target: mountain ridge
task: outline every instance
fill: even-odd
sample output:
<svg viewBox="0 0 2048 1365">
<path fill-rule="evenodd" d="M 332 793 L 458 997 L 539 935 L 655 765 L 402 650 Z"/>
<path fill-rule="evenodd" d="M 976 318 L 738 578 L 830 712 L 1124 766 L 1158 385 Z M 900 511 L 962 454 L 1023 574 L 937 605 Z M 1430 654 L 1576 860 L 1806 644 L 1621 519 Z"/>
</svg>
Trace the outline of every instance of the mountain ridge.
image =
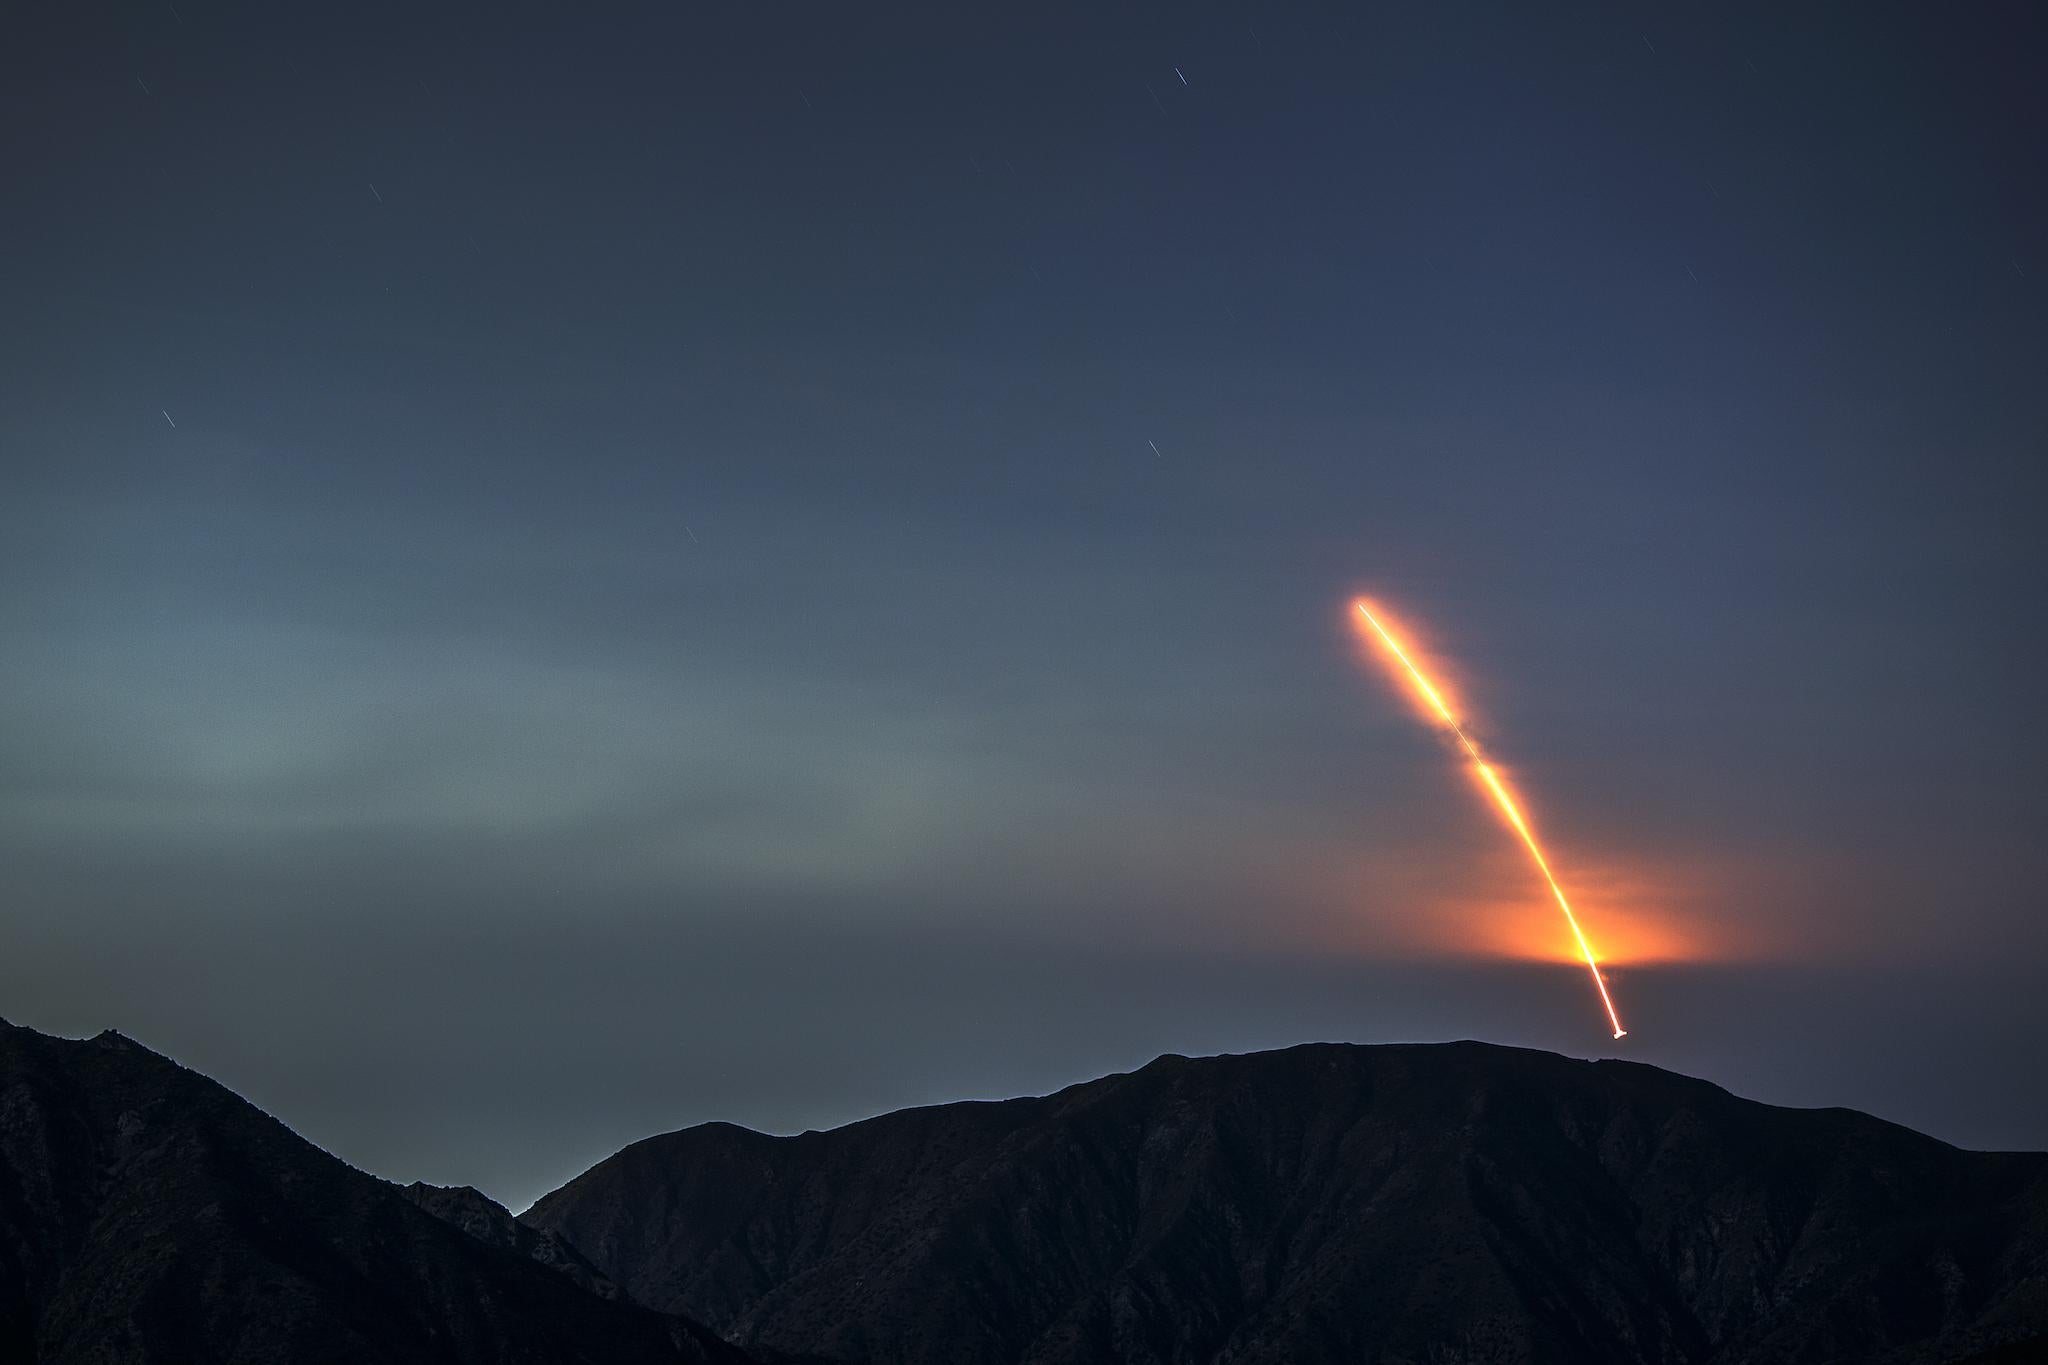
<svg viewBox="0 0 2048 1365">
<path fill-rule="evenodd" d="M 55 1365 L 198 1360 L 234 1365 L 279 1361 L 441 1365 L 742 1365 L 747 1357 L 692 1322 L 596 1296 L 528 1256 L 477 1238 L 419 1206 L 402 1191 L 322 1151 L 227 1088 L 110 1029 L 88 1040 L 59 1039 L 10 1025 L 0 1028 L 0 1359 Z"/>
<path fill-rule="evenodd" d="M 1620 1058 L 1586 1061 L 1465 1040 L 1453 1044 L 1319 1045 L 1201 1059 L 1175 1056 L 1039 1097 L 922 1107 L 784 1138 L 715 1123 L 641 1140 L 536 1202 L 521 1220 L 560 1232 L 636 1300 L 698 1317 L 749 1349 L 860 1361 L 1640 1360 L 1951 1359 L 2048 1333 L 2048 1154 L 1969 1152 L 1853 1109 L 1787 1109 L 1742 1099 L 1716 1085 Z M 1345 1217 L 1380 1220 L 1362 1237 Z"/>
<path fill-rule="evenodd" d="M 71 1041 L 0 1023 L 0 1358 L 30 1362 L 301 1361 L 851 1365 L 1245 1365 L 1357 1361 L 1396 1365 L 1637 1361 L 1674 1365 L 1858 1362 L 2011 1365 L 2048 1357 L 2048 1153 L 1973 1153 L 1859 1111 L 1766 1106 L 1704 1081 L 1624 1059 L 1580 1060 L 1492 1044 L 1321 1044 L 1196 1059 L 1177 1054 L 1045 1095 L 924 1106 L 785 1137 L 715 1121 L 632 1143 L 515 1217 L 474 1188 L 390 1184 L 323 1152 L 231 1091 L 114 1031 Z"/>
</svg>

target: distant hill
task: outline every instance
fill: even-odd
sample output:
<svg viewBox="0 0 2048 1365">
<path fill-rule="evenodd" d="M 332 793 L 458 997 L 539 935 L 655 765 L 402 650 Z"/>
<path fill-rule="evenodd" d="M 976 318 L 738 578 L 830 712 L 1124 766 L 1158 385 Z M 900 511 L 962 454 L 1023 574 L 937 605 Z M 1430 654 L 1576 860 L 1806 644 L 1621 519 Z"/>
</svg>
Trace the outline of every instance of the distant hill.
<svg viewBox="0 0 2048 1365">
<path fill-rule="evenodd" d="M 748 1358 L 690 1322 L 600 1297 L 540 1262 L 560 1244 L 534 1231 L 495 1244 L 459 1228 L 481 1212 L 462 1192 L 404 1193 L 325 1154 L 225 1089 L 116 1034 L 66 1041 L 0 1023 L 0 1361 L 12 1365 L 293 1365 L 318 1362 L 390 1365 L 740 1365 Z"/>
<path fill-rule="evenodd" d="M 596 1269 L 557 1233 L 539 1230 L 517 1221 L 508 1210 L 473 1187 L 442 1187 L 416 1181 L 400 1192 L 417 1206 L 478 1239 L 554 1269 L 585 1290 L 609 1301 L 623 1298 L 621 1291 Z"/>
<path fill-rule="evenodd" d="M 1308 1365 L 1314 1362 L 1777 1365 L 1781 1362 L 2048 1362 L 2048 1155 L 1969 1153 L 1853 1111 L 1772 1108 L 1651 1067 L 1463 1043 L 1437 1046 L 1305 1046 L 1279 1052 L 1192 1060 L 1174 1057 L 1044 1098 L 934 1106 L 786 1139 L 713 1123 L 634 1144 L 536 1204 L 522 1220 L 562 1236 L 637 1302 L 696 1318 L 757 1353 L 887 1365 Z"/>
<path fill-rule="evenodd" d="M 786 1139 L 716 1123 L 634 1144 L 514 1219 L 477 1190 L 393 1185 L 347 1167 L 218 1085 L 116 1034 L 71 1042 L 0 1024 L 0 1362 L 42 1365 L 385 1363 L 396 1365 L 744 1365 L 744 1361 L 903 1365 L 1268 1365 L 1344 1361 L 1398 1365 L 1868 1362 L 2018 1365 L 2048 1360 L 2048 1155 L 1967 1153 L 1855 1112 L 1774 1109 L 1654 1068 L 1485 1046 L 1311 1046 L 1241 1057 L 1169 1059 L 1042 1098 L 931 1107 Z"/>
</svg>

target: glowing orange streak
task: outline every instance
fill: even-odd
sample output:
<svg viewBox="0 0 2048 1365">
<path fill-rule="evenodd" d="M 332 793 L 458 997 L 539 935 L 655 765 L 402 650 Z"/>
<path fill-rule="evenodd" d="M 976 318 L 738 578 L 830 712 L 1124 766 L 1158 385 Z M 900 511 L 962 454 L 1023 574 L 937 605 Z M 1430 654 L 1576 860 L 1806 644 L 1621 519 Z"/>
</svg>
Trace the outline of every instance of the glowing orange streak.
<svg viewBox="0 0 2048 1365">
<path fill-rule="evenodd" d="M 1534 835 L 1518 809 L 1504 782 L 1485 760 L 1435 687 L 1362 601 L 1356 607 L 1460 743 L 1549 886 L 1567 922 L 1593 980 L 1617 1040 L 1626 1036 L 1594 954 Z"/>
</svg>

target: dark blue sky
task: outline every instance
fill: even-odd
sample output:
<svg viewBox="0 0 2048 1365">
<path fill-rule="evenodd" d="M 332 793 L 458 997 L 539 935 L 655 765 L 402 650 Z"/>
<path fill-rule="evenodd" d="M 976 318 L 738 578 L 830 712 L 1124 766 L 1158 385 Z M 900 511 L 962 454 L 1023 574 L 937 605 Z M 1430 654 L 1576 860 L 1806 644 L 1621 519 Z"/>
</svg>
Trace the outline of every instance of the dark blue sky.
<svg viewBox="0 0 2048 1365">
<path fill-rule="evenodd" d="M 1556 918 L 1505 833 L 1349 633 L 1345 602 L 1368 590 L 1428 634 L 1582 898 L 1634 1030 L 1625 1051 L 1785 1103 L 1857 1103 L 1967 1144 L 2048 1146 L 2048 1104 L 2015 1079 L 2043 1040 L 2042 560 L 2037 544 L 2048 437 L 2048 41 L 2032 7 L 1240 6 L 232 6 L 36 5 L 1 51 L 0 848 L 0 1014 L 60 1032 L 119 1026 L 222 1078 L 380 1174 L 477 1183 L 517 1204 L 630 1138 L 706 1117 L 798 1128 L 924 1100 L 1042 1088 L 1172 1051 L 1469 1035 L 1588 1052 L 1607 1047 L 1583 975 L 1551 960 Z"/>
</svg>

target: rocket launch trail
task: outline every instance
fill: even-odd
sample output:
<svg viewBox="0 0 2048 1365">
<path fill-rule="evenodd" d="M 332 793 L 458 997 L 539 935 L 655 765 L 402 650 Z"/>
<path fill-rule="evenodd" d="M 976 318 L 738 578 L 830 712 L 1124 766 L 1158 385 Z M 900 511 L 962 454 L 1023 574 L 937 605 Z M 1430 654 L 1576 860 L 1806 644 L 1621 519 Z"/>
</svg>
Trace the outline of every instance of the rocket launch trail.
<svg viewBox="0 0 2048 1365">
<path fill-rule="evenodd" d="M 1456 738 L 1494 801 L 1523 844 L 1561 910 L 1594 983 L 1616 1040 L 1626 1035 L 1592 949 L 1528 822 L 1522 815 L 1505 782 L 1485 758 L 1440 693 L 1391 632 L 1377 618 L 1364 600 L 1354 603 L 1359 616 L 1368 624 L 1386 651 L 1398 663 L 1437 719 Z"/>
</svg>

